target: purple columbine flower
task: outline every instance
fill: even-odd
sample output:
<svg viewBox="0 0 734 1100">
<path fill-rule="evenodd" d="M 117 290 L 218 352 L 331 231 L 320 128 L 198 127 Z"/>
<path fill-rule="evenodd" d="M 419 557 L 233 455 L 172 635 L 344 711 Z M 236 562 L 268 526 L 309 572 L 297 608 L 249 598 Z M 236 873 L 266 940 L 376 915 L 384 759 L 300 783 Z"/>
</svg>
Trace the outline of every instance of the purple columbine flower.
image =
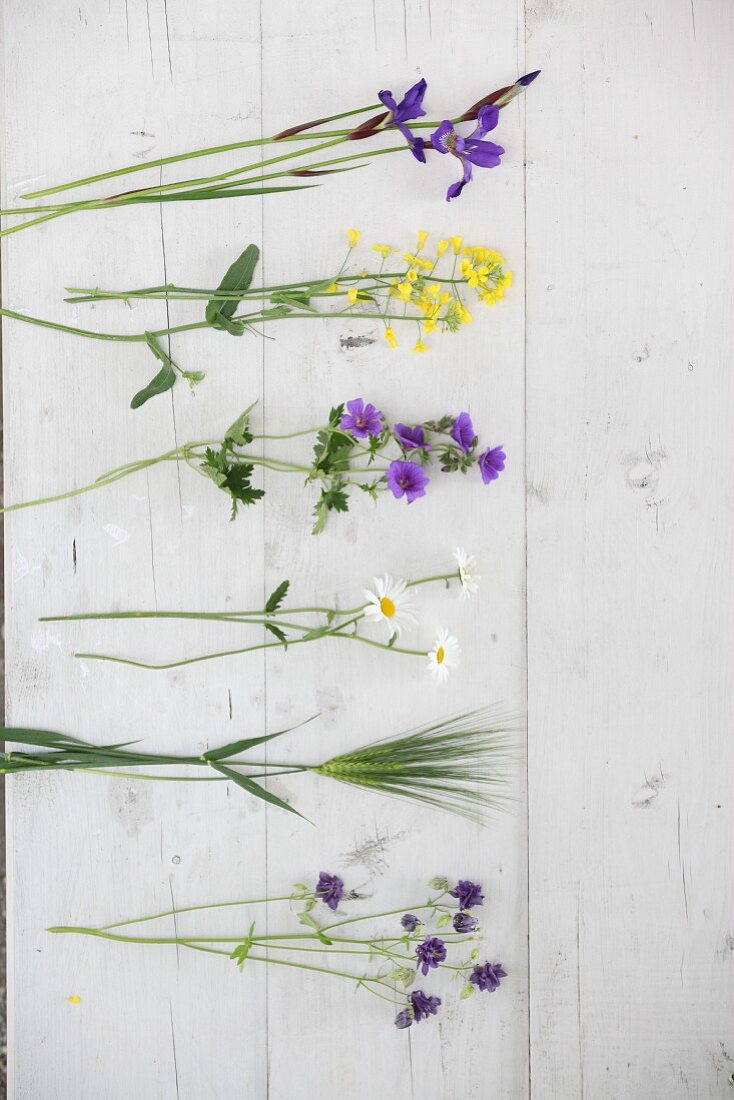
<svg viewBox="0 0 734 1100">
<path fill-rule="evenodd" d="M 431 481 L 421 467 L 412 462 L 395 460 L 391 463 L 386 474 L 386 479 L 388 486 L 396 499 L 406 496 L 408 504 L 421 497 L 425 496 L 425 486 Z"/>
<path fill-rule="evenodd" d="M 419 990 L 415 990 L 410 994 L 409 999 L 417 1023 L 431 1015 L 435 1015 L 441 1003 L 441 998 L 427 995 Z"/>
<path fill-rule="evenodd" d="M 501 444 L 500 446 L 485 451 L 478 459 L 478 463 L 484 484 L 488 484 L 498 478 L 500 473 L 505 469 L 505 465 L 506 455 Z"/>
<path fill-rule="evenodd" d="M 455 914 L 452 921 L 454 930 L 459 933 L 466 934 L 474 932 L 478 925 L 478 921 L 468 913 L 462 911 Z"/>
<path fill-rule="evenodd" d="M 410 913 L 406 913 L 401 918 L 400 922 L 403 928 L 404 929 L 409 932 L 413 932 L 422 922 L 418 917 Z"/>
<path fill-rule="evenodd" d="M 342 415 L 339 428 L 350 433 L 356 438 L 365 438 L 369 435 L 374 436 L 380 436 L 382 429 L 382 413 L 376 410 L 375 406 L 370 403 L 365 405 L 363 399 L 360 398 L 347 402 L 347 412 Z"/>
<path fill-rule="evenodd" d="M 445 119 L 431 136 L 431 143 L 436 150 L 443 154 L 449 153 L 459 159 L 463 168 L 463 178 L 448 187 L 446 198 L 448 202 L 459 196 L 466 185 L 472 178 L 473 166 L 489 168 L 499 166 L 501 155 L 505 152 L 504 148 L 490 141 L 482 141 L 483 136 L 496 127 L 499 116 L 499 108 L 494 104 L 483 107 L 479 112 L 476 128 L 465 139 L 456 130 L 452 122 Z"/>
<path fill-rule="evenodd" d="M 419 968 L 425 977 L 431 968 L 436 968 L 446 959 L 447 953 L 446 947 L 443 941 L 436 937 L 428 937 L 417 946 L 416 951 L 416 956 L 418 960 L 418 970 Z"/>
<path fill-rule="evenodd" d="M 469 414 L 465 412 L 461 412 L 454 422 L 450 435 L 464 453 L 468 453 L 470 449 L 474 446 L 477 440 L 471 418 Z"/>
<path fill-rule="evenodd" d="M 487 961 L 481 966 L 475 966 L 468 980 L 482 991 L 486 991 L 493 992 L 498 988 L 502 979 L 507 977 L 507 974 L 502 967 L 502 963 L 491 964 Z"/>
<path fill-rule="evenodd" d="M 453 897 L 459 900 L 459 909 L 464 910 L 471 909 L 483 903 L 484 899 L 481 886 L 468 880 L 459 880 L 455 888 L 448 893 Z"/>
<path fill-rule="evenodd" d="M 389 112 L 384 127 L 393 126 L 404 136 L 413 155 L 420 163 L 425 163 L 425 155 L 422 138 L 415 136 L 405 124 L 407 121 L 423 117 L 427 113 L 421 108 L 427 85 L 425 79 L 421 79 L 407 91 L 401 102 L 397 103 L 391 91 L 382 89 L 377 96 Z"/>
<path fill-rule="evenodd" d="M 315 890 L 315 894 L 319 898 L 332 910 L 336 910 L 344 892 L 344 881 L 338 876 L 321 871 L 319 877 Z"/>
<path fill-rule="evenodd" d="M 404 450 L 431 450 L 431 445 L 425 441 L 424 430 L 422 426 L 411 427 L 397 422 L 393 427 L 394 434 L 399 443 Z"/>
<path fill-rule="evenodd" d="M 436 1015 L 441 1002 L 441 998 L 427 995 L 419 990 L 415 990 L 408 998 L 408 1007 L 397 1014 L 394 1022 L 397 1028 L 404 1029 L 412 1026 L 413 1022 L 420 1022 L 432 1015 Z"/>
</svg>

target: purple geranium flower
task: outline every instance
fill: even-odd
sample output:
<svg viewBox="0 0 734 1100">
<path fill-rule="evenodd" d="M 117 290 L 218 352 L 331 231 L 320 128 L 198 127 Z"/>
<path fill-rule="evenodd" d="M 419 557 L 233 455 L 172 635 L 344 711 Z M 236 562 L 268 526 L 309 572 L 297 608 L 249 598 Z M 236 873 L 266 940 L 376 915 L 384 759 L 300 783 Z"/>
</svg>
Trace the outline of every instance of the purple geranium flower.
<svg viewBox="0 0 734 1100">
<path fill-rule="evenodd" d="M 478 463 L 484 484 L 488 484 L 499 477 L 499 473 L 505 469 L 505 465 L 506 455 L 503 449 L 503 445 L 485 451 L 478 459 Z"/>
<path fill-rule="evenodd" d="M 415 990 L 408 998 L 408 1007 L 400 1012 L 395 1018 L 395 1026 L 400 1029 L 404 1029 L 410 1027 L 414 1021 L 419 1022 L 437 1013 L 438 1008 L 441 1004 L 441 998 L 427 995 L 419 990 Z"/>
<path fill-rule="evenodd" d="M 405 138 L 414 157 L 421 163 L 425 163 L 425 154 L 423 146 L 423 139 L 415 136 L 405 124 L 407 121 L 425 116 L 426 112 L 421 108 L 427 85 L 425 79 L 421 79 L 407 91 L 401 102 L 397 103 L 391 91 L 385 90 L 379 92 L 378 97 L 389 112 L 385 126 L 395 126 Z"/>
<path fill-rule="evenodd" d="M 455 914 L 452 921 L 454 929 L 457 933 L 465 934 L 474 932 L 478 925 L 478 921 L 468 913 L 462 911 Z"/>
<path fill-rule="evenodd" d="M 507 977 L 507 974 L 502 967 L 502 963 L 491 964 L 487 961 L 481 966 L 475 966 L 468 980 L 482 991 L 486 991 L 493 992 L 498 988 L 502 979 Z"/>
<path fill-rule="evenodd" d="M 425 442 L 424 429 L 420 426 L 411 427 L 398 423 L 393 426 L 393 431 L 397 440 L 404 450 L 431 450 L 431 445 Z"/>
<path fill-rule="evenodd" d="M 481 886 L 468 880 L 459 880 L 455 888 L 449 892 L 452 897 L 458 899 L 460 910 L 467 910 L 482 904 L 484 900 Z"/>
<path fill-rule="evenodd" d="M 350 433 L 356 438 L 365 438 L 369 435 L 374 436 L 380 436 L 382 429 L 382 414 L 376 410 L 375 406 L 370 403 L 365 405 L 363 399 L 360 398 L 347 402 L 347 412 L 342 415 L 339 428 Z"/>
<path fill-rule="evenodd" d="M 431 968 L 437 968 L 441 962 L 445 960 L 447 955 L 447 951 L 444 942 L 440 939 L 436 937 L 428 937 L 416 947 L 416 956 L 418 960 L 418 970 L 419 968 L 425 977 Z"/>
<path fill-rule="evenodd" d="M 418 917 L 410 913 L 406 913 L 401 918 L 400 922 L 402 926 L 406 931 L 411 932 L 415 930 L 422 922 Z"/>
<path fill-rule="evenodd" d="M 477 440 L 470 415 L 465 412 L 461 412 L 454 422 L 451 432 L 451 436 L 463 452 L 468 453 L 470 449 L 474 446 Z"/>
<path fill-rule="evenodd" d="M 482 141 L 483 136 L 496 127 L 499 116 L 499 108 L 494 104 L 483 107 L 479 112 L 477 126 L 466 139 L 458 133 L 451 121 L 445 119 L 431 136 L 431 143 L 438 152 L 451 154 L 462 162 L 463 178 L 449 187 L 446 196 L 448 202 L 459 196 L 466 185 L 472 178 L 473 165 L 484 168 L 491 168 L 499 165 L 504 148 L 490 141 Z"/>
<path fill-rule="evenodd" d="M 315 890 L 315 894 L 319 898 L 332 910 L 336 910 L 342 897 L 344 890 L 344 881 L 338 876 L 321 871 L 319 877 Z"/>
<path fill-rule="evenodd" d="M 396 499 L 399 499 L 405 495 L 409 504 L 418 498 L 425 496 L 425 486 L 431 481 L 423 470 L 416 464 L 406 461 L 392 461 L 388 469 L 386 479 L 388 486 Z"/>
</svg>

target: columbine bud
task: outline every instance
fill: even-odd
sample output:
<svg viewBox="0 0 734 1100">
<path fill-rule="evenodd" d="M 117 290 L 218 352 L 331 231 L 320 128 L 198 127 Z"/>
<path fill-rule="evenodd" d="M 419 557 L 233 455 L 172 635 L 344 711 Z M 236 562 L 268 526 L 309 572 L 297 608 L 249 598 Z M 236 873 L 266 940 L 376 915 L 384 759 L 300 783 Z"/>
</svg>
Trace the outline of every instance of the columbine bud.
<svg viewBox="0 0 734 1100">
<path fill-rule="evenodd" d="M 441 876 L 437 876 L 430 880 L 428 884 L 429 888 L 433 890 L 447 890 L 449 884 L 447 879 Z"/>
</svg>

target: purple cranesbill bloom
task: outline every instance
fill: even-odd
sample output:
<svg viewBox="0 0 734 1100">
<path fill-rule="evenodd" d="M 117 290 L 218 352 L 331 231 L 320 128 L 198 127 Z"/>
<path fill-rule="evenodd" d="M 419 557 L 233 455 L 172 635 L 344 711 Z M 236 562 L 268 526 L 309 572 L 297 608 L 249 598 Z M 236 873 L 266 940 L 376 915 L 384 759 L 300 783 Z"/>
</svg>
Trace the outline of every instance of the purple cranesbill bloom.
<svg viewBox="0 0 734 1100">
<path fill-rule="evenodd" d="M 344 892 L 344 882 L 338 875 L 334 875 L 321 871 L 319 877 L 315 890 L 315 894 L 319 898 L 332 910 L 336 910 Z"/>
<path fill-rule="evenodd" d="M 397 422 L 393 427 L 393 431 L 398 442 L 404 450 L 432 450 L 431 445 L 425 441 L 424 430 L 422 426 L 411 427 Z"/>
<path fill-rule="evenodd" d="M 365 404 L 364 400 L 359 398 L 348 402 L 346 406 L 347 410 L 341 417 L 340 428 L 348 432 L 356 438 L 365 438 L 369 436 L 380 436 L 382 429 L 382 413 L 376 410 L 375 406 L 371 403 Z"/>
<path fill-rule="evenodd" d="M 468 880 L 459 880 L 455 888 L 449 892 L 451 896 L 457 899 L 461 910 L 468 910 L 483 903 L 484 899 L 481 886 Z"/>
<path fill-rule="evenodd" d="M 483 965 L 474 967 L 472 973 L 469 977 L 469 981 L 476 986 L 481 991 L 486 991 L 493 992 L 498 988 L 502 979 L 507 977 L 507 974 L 502 967 L 501 963 L 490 964 L 487 960 Z"/>
<path fill-rule="evenodd" d="M 475 931 L 478 925 L 478 921 L 468 913 L 462 911 L 455 914 L 452 921 L 454 930 L 458 933 L 465 934 L 471 933 Z"/>
<path fill-rule="evenodd" d="M 423 139 L 414 135 L 406 124 L 407 121 L 423 117 L 427 113 L 421 108 L 427 85 L 425 79 L 421 79 L 407 91 L 400 103 L 397 103 L 391 91 L 385 90 L 379 92 L 378 97 L 389 113 L 384 125 L 396 127 L 406 140 L 413 155 L 420 163 L 425 163 L 425 156 Z"/>
<path fill-rule="evenodd" d="M 478 464 L 484 484 L 488 484 L 499 477 L 499 475 L 505 468 L 506 455 L 503 449 L 503 445 L 487 450 L 478 458 Z"/>
<path fill-rule="evenodd" d="M 450 435 L 464 453 L 468 453 L 477 440 L 471 418 L 469 414 L 465 412 L 461 412 L 454 422 Z"/>
<path fill-rule="evenodd" d="M 417 1023 L 431 1015 L 435 1015 L 441 1003 L 441 998 L 434 996 L 427 995 L 419 990 L 415 990 L 409 996 L 409 1000 Z"/>
<path fill-rule="evenodd" d="M 496 127 L 499 116 L 499 109 L 495 104 L 484 106 L 479 112 L 476 127 L 468 137 L 464 138 L 456 130 L 452 122 L 445 119 L 431 136 L 431 143 L 436 150 L 443 154 L 449 153 L 459 159 L 463 168 L 463 178 L 448 188 L 446 198 L 448 202 L 459 196 L 466 185 L 472 178 L 473 167 L 490 168 L 499 166 L 501 155 L 505 152 L 504 148 L 490 141 L 482 140 L 487 133 Z"/>
<path fill-rule="evenodd" d="M 425 486 L 431 481 L 421 467 L 412 462 L 395 460 L 391 463 L 386 474 L 386 482 L 396 500 L 404 496 L 409 504 L 421 497 L 425 496 Z"/>
<path fill-rule="evenodd" d="M 437 968 L 441 962 L 445 960 L 447 955 L 446 947 L 443 941 L 436 937 L 428 937 L 416 947 L 416 956 L 418 960 L 418 970 L 419 968 L 425 977 L 431 968 Z"/>
<path fill-rule="evenodd" d="M 417 927 L 423 923 L 418 917 L 410 913 L 406 913 L 401 918 L 400 922 L 403 928 L 404 929 L 409 932 L 413 932 Z"/>
</svg>

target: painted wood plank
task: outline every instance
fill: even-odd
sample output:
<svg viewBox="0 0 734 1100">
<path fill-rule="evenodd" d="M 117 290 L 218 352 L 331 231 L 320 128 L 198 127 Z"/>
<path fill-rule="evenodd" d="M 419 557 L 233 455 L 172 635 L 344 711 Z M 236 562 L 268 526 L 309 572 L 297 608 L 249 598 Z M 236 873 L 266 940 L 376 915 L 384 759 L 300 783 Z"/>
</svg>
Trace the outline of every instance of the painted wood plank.
<svg viewBox="0 0 734 1100">
<path fill-rule="evenodd" d="M 732 213 L 728 198 L 732 169 L 731 6 L 679 3 L 545 3 L 528 6 L 527 47 L 532 66 L 544 67 L 543 92 L 527 122 L 529 783 L 532 1096 L 537 1098 L 722 1097 L 732 1068 L 731 829 L 732 496 L 731 251 Z"/>
</svg>

